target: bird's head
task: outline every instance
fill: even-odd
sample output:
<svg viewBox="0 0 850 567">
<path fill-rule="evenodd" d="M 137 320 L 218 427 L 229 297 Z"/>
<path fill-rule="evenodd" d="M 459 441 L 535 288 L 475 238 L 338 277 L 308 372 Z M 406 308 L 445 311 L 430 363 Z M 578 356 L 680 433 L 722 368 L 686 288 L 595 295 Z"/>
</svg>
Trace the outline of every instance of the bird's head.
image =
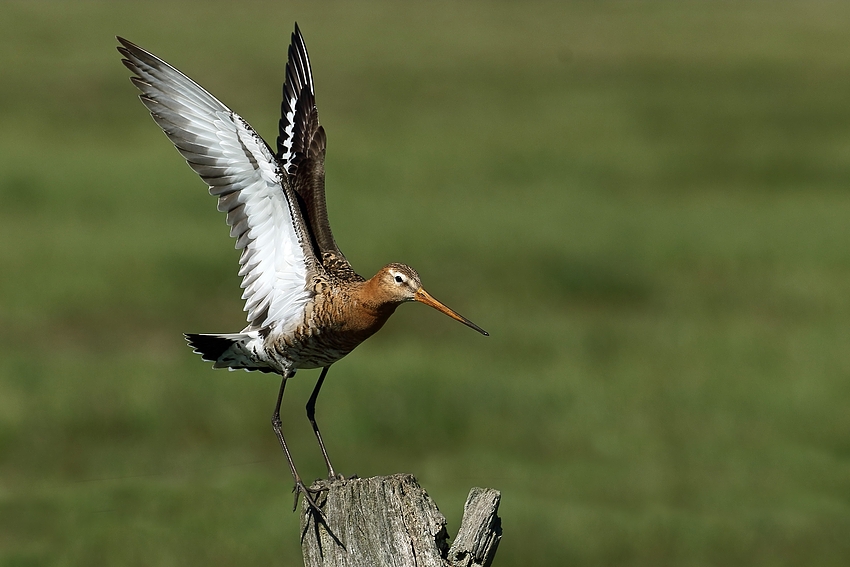
<svg viewBox="0 0 850 567">
<path fill-rule="evenodd" d="M 399 304 L 404 302 L 415 301 L 428 305 L 486 336 L 490 335 L 486 331 L 432 297 L 422 286 L 419 275 L 413 268 L 401 263 L 391 263 L 382 268 L 374 278 L 386 299 L 387 303 Z"/>
</svg>

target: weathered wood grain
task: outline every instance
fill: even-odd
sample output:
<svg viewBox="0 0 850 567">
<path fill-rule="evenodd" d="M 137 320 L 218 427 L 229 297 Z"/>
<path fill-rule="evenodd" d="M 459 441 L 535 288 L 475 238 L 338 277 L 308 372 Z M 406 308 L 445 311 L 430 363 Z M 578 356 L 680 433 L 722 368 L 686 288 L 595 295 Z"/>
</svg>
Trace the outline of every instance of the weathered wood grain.
<svg viewBox="0 0 850 567">
<path fill-rule="evenodd" d="M 472 488 L 464 508 L 464 517 L 454 545 L 449 549 L 446 521 L 436 505 L 411 474 L 398 474 L 390 476 L 317 483 L 312 487 L 326 489 L 318 499 L 328 523 L 317 521 L 307 506 L 301 505 L 302 550 L 306 567 L 474 567 L 490 565 L 501 537 L 501 524 L 497 513 L 500 497 L 497 490 Z"/>
</svg>

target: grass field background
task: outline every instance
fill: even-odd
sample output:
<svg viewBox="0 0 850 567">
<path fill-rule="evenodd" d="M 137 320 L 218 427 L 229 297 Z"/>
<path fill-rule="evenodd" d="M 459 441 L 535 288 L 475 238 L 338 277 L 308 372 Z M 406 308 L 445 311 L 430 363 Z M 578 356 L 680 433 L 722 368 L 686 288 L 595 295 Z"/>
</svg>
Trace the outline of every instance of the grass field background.
<svg viewBox="0 0 850 567">
<path fill-rule="evenodd" d="M 268 424 L 279 382 L 265 375 L 213 371 L 184 345 L 181 332 L 236 332 L 243 324 L 234 246 L 212 198 L 147 115 L 114 48 L 116 33 L 137 42 L 187 72 L 274 141 L 288 34 L 298 20 L 311 53 L 321 119 L 328 133 L 327 197 L 336 239 L 358 271 L 368 277 L 389 260 L 413 264 L 432 293 L 491 332 L 484 337 L 418 304 L 401 308 L 384 330 L 331 369 L 317 412 L 338 470 L 365 476 L 412 471 L 456 528 L 470 486 L 502 489 L 504 538 L 495 565 L 689 566 L 850 564 L 850 78 L 849 5 L 839 2 L 349 3 L 213 2 L 18 2 L 0 5 L 0 565 L 296 565 L 301 563 L 289 472 Z M 284 403 L 284 426 L 304 477 L 319 477 L 324 467 L 302 410 L 317 374 L 304 371 L 292 382 Z"/>
</svg>

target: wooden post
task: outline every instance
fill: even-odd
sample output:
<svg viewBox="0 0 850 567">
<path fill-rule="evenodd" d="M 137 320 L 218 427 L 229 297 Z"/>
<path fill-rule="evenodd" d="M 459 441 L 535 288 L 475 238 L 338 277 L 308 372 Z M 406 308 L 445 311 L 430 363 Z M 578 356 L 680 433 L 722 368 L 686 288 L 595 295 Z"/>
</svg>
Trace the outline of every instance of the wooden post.
<svg viewBox="0 0 850 567">
<path fill-rule="evenodd" d="M 306 567 L 485 567 L 490 565 L 501 537 L 501 521 L 497 514 L 501 493 L 492 489 L 473 488 L 468 495 L 460 528 L 453 545 L 449 548 L 446 521 L 431 498 L 420 486 L 413 475 L 397 474 L 391 476 L 316 483 L 312 488 L 326 488 L 318 501 L 324 512 L 328 525 L 317 522 L 307 506 L 302 501 L 301 518 L 302 550 Z"/>
</svg>

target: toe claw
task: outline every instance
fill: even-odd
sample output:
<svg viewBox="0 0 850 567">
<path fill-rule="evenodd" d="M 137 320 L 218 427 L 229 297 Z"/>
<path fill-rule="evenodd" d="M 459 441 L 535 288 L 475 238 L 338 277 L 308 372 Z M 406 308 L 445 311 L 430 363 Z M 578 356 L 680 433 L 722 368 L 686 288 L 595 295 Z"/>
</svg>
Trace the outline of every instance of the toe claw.
<svg viewBox="0 0 850 567">
<path fill-rule="evenodd" d="M 327 490 L 327 488 L 323 488 L 315 489 L 306 487 L 300 480 L 296 482 L 293 490 L 295 497 L 293 512 L 297 509 L 298 499 L 299 494 L 303 494 L 304 498 L 313 514 L 317 515 L 326 526 L 327 524 L 327 520 L 322 510 L 314 498 L 314 494 L 318 495 Z"/>
</svg>

